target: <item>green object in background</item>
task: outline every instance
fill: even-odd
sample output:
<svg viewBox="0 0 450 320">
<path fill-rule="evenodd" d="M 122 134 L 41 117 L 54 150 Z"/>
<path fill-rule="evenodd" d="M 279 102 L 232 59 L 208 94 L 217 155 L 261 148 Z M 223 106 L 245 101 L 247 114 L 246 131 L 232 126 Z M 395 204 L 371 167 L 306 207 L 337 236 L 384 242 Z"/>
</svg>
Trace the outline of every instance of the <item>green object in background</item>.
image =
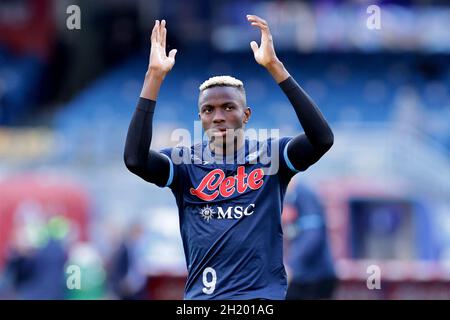
<svg viewBox="0 0 450 320">
<path fill-rule="evenodd" d="M 106 273 L 100 257 L 94 248 L 89 244 L 78 244 L 72 251 L 65 268 L 66 288 L 66 298 L 72 300 L 91 300 L 104 299 L 106 290 Z"/>
<path fill-rule="evenodd" d="M 59 240 L 63 239 L 68 235 L 69 231 L 69 222 L 65 217 L 61 216 L 55 216 L 51 218 L 50 218 L 47 224 L 48 234 L 51 238 L 57 239 Z"/>
<path fill-rule="evenodd" d="M 104 287 L 106 276 L 104 269 L 100 266 L 92 265 L 94 266 L 89 266 L 79 267 L 78 271 L 70 273 L 69 275 L 66 271 L 66 298 L 70 300 L 94 300 L 103 299 L 105 296 L 105 289 Z M 79 288 L 70 286 L 69 281 L 72 285 L 74 282 L 69 278 L 75 276 L 79 271 L 80 277 L 80 284 Z M 65 269 L 67 270 L 69 266 Z"/>
</svg>

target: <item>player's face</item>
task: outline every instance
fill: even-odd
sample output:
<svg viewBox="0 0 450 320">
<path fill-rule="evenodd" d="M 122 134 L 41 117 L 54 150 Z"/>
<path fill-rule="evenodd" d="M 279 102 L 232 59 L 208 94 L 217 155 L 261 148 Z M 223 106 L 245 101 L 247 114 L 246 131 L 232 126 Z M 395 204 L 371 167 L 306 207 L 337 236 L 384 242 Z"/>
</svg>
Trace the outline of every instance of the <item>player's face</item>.
<svg viewBox="0 0 450 320">
<path fill-rule="evenodd" d="M 243 93 L 236 88 L 223 86 L 218 86 L 216 87 L 208 88 L 200 93 L 199 100 L 199 117 L 202 123 L 203 128 L 209 136 L 224 137 L 228 133 L 225 131 L 232 129 L 244 129 L 245 125 L 249 118 L 251 113 L 250 108 L 247 107 Z"/>
</svg>

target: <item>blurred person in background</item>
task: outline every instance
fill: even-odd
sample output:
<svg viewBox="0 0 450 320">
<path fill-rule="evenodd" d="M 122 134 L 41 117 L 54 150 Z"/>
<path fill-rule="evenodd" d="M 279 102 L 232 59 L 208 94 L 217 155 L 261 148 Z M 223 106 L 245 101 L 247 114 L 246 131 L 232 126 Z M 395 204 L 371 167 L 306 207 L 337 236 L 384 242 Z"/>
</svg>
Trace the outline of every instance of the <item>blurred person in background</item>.
<svg viewBox="0 0 450 320">
<path fill-rule="evenodd" d="M 7 259 L 4 275 L 4 282 L 3 289 L 0 289 L 7 298 L 15 299 L 36 300 L 40 299 L 51 300 L 59 300 L 64 299 L 65 286 L 64 275 L 64 267 L 67 256 L 65 247 L 62 241 L 65 235 L 65 231 L 61 229 L 63 223 L 62 218 L 55 217 L 49 219 L 47 223 L 43 225 L 33 225 L 27 224 L 21 225 L 17 225 L 14 234 L 9 255 Z"/>
<path fill-rule="evenodd" d="M 323 206 L 319 197 L 313 190 L 298 182 L 289 192 L 287 196 L 283 213 L 283 220 L 288 241 L 288 248 L 286 257 L 290 281 L 288 288 L 286 299 L 289 300 L 312 299 L 332 299 L 337 280 L 328 242 L 326 220 Z"/>
<path fill-rule="evenodd" d="M 111 288 L 115 297 L 125 300 L 140 300 L 148 298 L 147 291 L 147 277 L 143 263 L 144 251 L 145 247 L 143 235 L 144 231 L 141 223 L 133 223 L 120 243 L 109 264 L 109 269 L 108 276 Z"/>
<path fill-rule="evenodd" d="M 34 277 L 34 273 L 36 256 L 36 250 L 30 238 L 25 233 L 23 228 L 16 226 L 14 229 L 5 263 L 5 267 L 0 277 L 0 298 L 5 299 L 21 299 L 28 296 L 28 290 L 29 284 Z"/>
</svg>

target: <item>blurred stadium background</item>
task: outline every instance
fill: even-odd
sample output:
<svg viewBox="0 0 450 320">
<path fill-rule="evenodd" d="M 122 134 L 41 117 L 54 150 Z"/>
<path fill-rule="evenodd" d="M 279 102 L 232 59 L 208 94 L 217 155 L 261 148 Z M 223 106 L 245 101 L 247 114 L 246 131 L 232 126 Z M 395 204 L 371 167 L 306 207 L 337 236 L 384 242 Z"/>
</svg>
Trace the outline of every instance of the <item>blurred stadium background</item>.
<svg viewBox="0 0 450 320">
<path fill-rule="evenodd" d="M 251 123 L 254 128 L 280 128 L 282 135 L 295 134 L 300 128 L 288 102 L 271 78 L 254 60 L 249 45 L 250 40 L 259 40 L 258 32 L 247 25 L 245 14 L 253 13 L 268 19 L 278 54 L 290 72 L 314 99 L 330 122 L 335 133 L 335 146 L 320 162 L 296 178 L 318 192 L 325 206 L 330 243 L 339 281 L 334 298 L 339 299 L 450 299 L 450 7 L 447 1 L 198 1 L 40 0 L 1 0 L 0 5 L 0 297 L 5 299 L 107 299 L 124 298 L 116 292 L 132 293 L 143 284 L 142 299 L 177 299 L 182 297 L 186 269 L 178 227 L 177 209 L 170 192 L 143 182 L 126 170 L 122 159 L 125 136 L 141 87 L 148 60 L 150 31 L 155 19 L 167 19 L 169 48 L 178 48 L 175 67 L 166 79 L 159 98 L 153 147 L 177 144 L 169 138 L 174 128 L 193 129 L 199 83 L 213 75 L 230 74 L 243 80 L 254 112 Z M 82 269 L 81 291 L 66 288 L 67 267 L 74 264 Z M 66 25 L 68 5 L 77 4 L 81 10 L 81 30 L 69 30 Z M 369 265 L 378 265 L 381 270 L 381 290 L 369 290 L 366 285 Z M 375 3 L 381 7 L 381 30 L 369 30 L 367 7 Z"/>
</svg>

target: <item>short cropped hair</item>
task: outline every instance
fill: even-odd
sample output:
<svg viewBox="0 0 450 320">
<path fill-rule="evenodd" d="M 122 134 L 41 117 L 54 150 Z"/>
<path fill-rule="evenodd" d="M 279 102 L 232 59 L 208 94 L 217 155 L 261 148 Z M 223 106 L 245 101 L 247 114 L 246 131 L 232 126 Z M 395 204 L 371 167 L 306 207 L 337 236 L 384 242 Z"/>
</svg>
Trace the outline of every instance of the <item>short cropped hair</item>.
<svg viewBox="0 0 450 320">
<path fill-rule="evenodd" d="M 233 77 L 229 76 L 214 76 L 205 81 L 200 85 L 199 90 L 202 91 L 209 88 L 219 86 L 228 86 L 235 87 L 239 89 L 243 89 L 243 85 L 242 81 Z"/>
</svg>

